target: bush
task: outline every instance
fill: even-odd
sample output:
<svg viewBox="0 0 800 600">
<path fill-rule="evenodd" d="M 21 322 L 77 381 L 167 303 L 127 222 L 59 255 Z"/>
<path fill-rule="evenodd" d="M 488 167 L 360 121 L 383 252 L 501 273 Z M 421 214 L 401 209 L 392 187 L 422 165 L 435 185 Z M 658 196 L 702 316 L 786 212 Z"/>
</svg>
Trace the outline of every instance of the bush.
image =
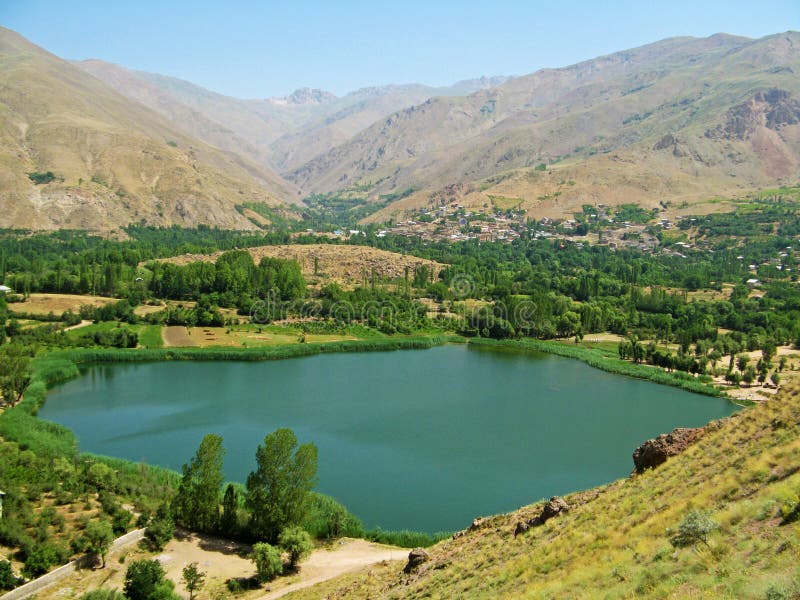
<svg viewBox="0 0 800 600">
<path fill-rule="evenodd" d="M 162 550 L 174 535 L 175 529 L 175 524 L 167 506 L 162 506 L 146 528 L 145 535 L 149 543 L 154 550 Z"/>
<path fill-rule="evenodd" d="M 160 563 L 156 560 L 141 559 L 135 561 L 130 564 L 126 571 L 123 591 L 128 600 L 150 600 L 153 596 L 157 588 L 164 580 L 165 572 Z"/>
<path fill-rule="evenodd" d="M 13 572 L 11 564 L 9 561 L 4 560 L 0 562 L 0 591 L 12 589 L 17 586 L 19 582 Z"/>
<path fill-rule="evenodd" d="M 85 593 L 81 598 L 81 600 L 127 600 L 125 596 L 116 589 L 99 588 Z"/>
<path fill-rule="evenodd" d="M 55 180 L 55 175 L 51 170 L 46 172 L 34 172 L 28 173 L 29 179 L 36 185 L 44 184 L 49 183 Z"/>
<path fill-rule="evenodd" d="M 708 546 L 708 536 L 712 531 L 718 527 L 718 524 L 701 511 L 691 511 L 683 520 L 679 526 L 678 531 L 669 541 L 675 547 L 683 547 L 696 545 L 699 541 Z"/>
<path fill-rule="evenodd" d="M 294 568 L 300 560 L 309 554 L 313 548 L 313 544 L 310 535 L 302 527 L 293 526 L 287 528 L 282 531 L 279 537 L 279 543 L 281 547 L 289 553 L 291 567 Z"/>
<path fill-rule="evenodd" d="M 51 544 L 45 543 L 36 546 L 29 552 L 23 568 L 23 573 L 30 578 L 35 578 L 47 573 L 51 567 L 64 561 L 67 557 L 65 551 Z"/>
<path fill-rule="evenodd" d="M 319 539 L 324 538 L 328 539 L 346 536 L 356 538 L 363 537 L 365 532 L 359 519 L 347 511 L 346 507 L 331 497 L 313 491 L 310 495 L 310 504 L 308 516 L 303 523 L 303 527 L 315 538 Z"/>
<path fill-rule="evenodd" d="M 259 581 L 263 583 L 269 581 L 282 574 L 283 570 L 283 562 L 279 550 L 273 546 L 267 543 L 258 543 L 254 545 L 251 557 L 256 566 Z"/>
</svg>

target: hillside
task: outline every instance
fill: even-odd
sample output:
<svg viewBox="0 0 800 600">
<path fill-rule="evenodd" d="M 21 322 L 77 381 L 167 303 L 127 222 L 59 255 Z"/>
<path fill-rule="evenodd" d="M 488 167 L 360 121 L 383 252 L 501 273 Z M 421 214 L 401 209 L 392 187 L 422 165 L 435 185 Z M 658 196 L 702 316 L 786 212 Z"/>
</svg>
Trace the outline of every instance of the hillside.
<svg viewBox="0 0 800 600">
<path fill-rule="evenodd" d="M 476 207 L 488 202 L 491 195 L 521 199 L 521 206 L 533 214 L 568 214 L 583 203 L 640 202 L 651 206 L 667 200 L 690 200 L 797 179 L 800 157 L 800 34 L 791 32 L 753 40 L 721 34 L 702 39 L 674 38 L 559 69 L 545 69 L 463 98 L 437 98 L 396 113 L 288 175 L 303 191 L 326 192 L 357 184 L 372 185 L 374 195 L 412 187 L 420 192 L 404 200 L 402 208 L 420 207 L 456 199 Z M 391 207 L 378 216 L 387 217 L 398 207 Z"/>
<path fill-rule="evenodd" d="M 604 598 L 794 598 L 800 589 L 797 570 L 799 522 L 786 523 L 783 515 L 800 513 L 798 494 L 800 490 L 800 388 L 795 382 L 782 391 L 777 398 L 710 425 L 699 442 L 655 469 L 596 489 L 566 496 L 570 510 L 515 538 L 515 523 L 540 514 L 543 505 L 530 505 L 514 513 L 482 520 L 470 531 L 430 548 L 430 560 L 409 574 L 403 573 L 404 562 L 390 562 L 287 596 L 292 599 L 315 598 L 594 598 L 602 588 Z M 719 526 L 709 535 L 707 544 L 699 542 L 692 547 L 673 547 L 668 541 L 691 510 L 704 511 Z"/>
<path fill-rule="evenodd" d="M 446 265 L 409 255 L 363 246 L 324 244 L 300 244 L 296 245 L 278 245 L 247 248 L 256 263 L 265 257 L 295 260 L 299 263 L 304 276 L 312 283 L 327 283 L 335 281 L 349 286 L 361 284 L 373 275 L 382 280 L 391 280 L 405 276 L 406 269 L 412 277 L 416 269 L 426 267 L 436 276 Z M 189 254 L 162 260 L 173 264 L 184 265 L 198 261 L 215 262 L 222 252 L 200 255 Z"/>
<path fill-rule="evenodd" d="M 176 78 L 129 69 L 99 60 L 86 60 L 75 64 L 127 97 L 148 106 L 170 120 L 175 127 L 210 144 L 238 153 L 259 164 L 282 172 L 293 169 L 343 143 L 377 121 L 392 113 L 425 101 L 430 97 L 442 95 L 462 96 L 506 82 L 507 77 L 495 77 L 461 81 L 447 87 L 435 87 L 418 84 L 380 86 L 360 89 L 341 97 L 319 89 L 301 88 L 284 98 L 240 99 L 226 96 Z"/>
<path fill-rule="evenodd" d="M 112 230 L 129 223 L 143 221 L 151 224 L 195 226 L 202 223 L 241 229 L 253 228 L 253 224 L 235 211 L 235 204 L 246 200 L 276 204 L 296 197 L 292 187 L 273 172 L 232 153 L 222 151 L 180 132 L 165 119 L 139 103 L 128 100 L 83 71 L 37 47 L 10 30 L 0 29 L 0 212 L 0 226 L 37 229 L 70 228 Z"/>
</svg>

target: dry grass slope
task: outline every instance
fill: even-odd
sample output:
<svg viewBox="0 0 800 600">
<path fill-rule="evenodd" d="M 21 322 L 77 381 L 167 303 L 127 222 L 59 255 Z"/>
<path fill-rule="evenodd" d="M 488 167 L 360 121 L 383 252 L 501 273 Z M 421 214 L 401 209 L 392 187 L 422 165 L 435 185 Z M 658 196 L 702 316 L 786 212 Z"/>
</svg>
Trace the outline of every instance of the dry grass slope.
<svg viewBox="0 0 800 600">
<path fill-rule="evenodd" d="M 765 598 L 770 589 L 797 595 L 800 584 L 800 523 L 782 524 L 780 509 L 797 505 L 800 486 L 800 386 L 794 384 L 769 401 L 709 426 L 709 433 L 683 454 L 673 458 L 656 470 L 566 498 L 573 508 L 567 513 L 514 539 L 513 532 L 516 521 L 538 514 L 541 505 L 531 505 L 515 513 L 491 518 L 478 530 L 433 547 L 430 561 L 416 574 L 404 575 L 401 562 L 388 563 L 296 594 L 290 598 L 599 598 Z M 675 549 L 669 544 L 668 529 L 674 530 L 691 510 L 705 510 L 720 526 L 709 538 L 709 546 Z"/>
<path fill-rule="evenodd" d="M 265 257 L 295 260 L 300 264 L 304 276 L 312 283 L 336 282 L 353 285 L 369 282 L 374 271 L 376 277 L 383 280 L 404 277 L 406 267 L 413 278 L 414 269 L 424 265 L 432 271 L 435 278 L 445 265 L 429 260 L 364 246 L 321 244 L 304 244 L 300 245 L 279 245 L 248 248 L 256 263 Z M 214 262 L 222 252 L 203 255 L 194 255 L 190 254 L 163 260 L 177 264 L 186 264 L 197 261 Z"/>
<path fill-rule="evenodd" d="M 76 228 L 106 231 L 141 220 L 151 224 L 195 226 L 202 223 L 249 230 L 255 226 L 235 210 L 235 205 L 244 201 L 259 201 L 271 204 L 297 196 L 291 185 L 269 170 L 183 134 L 166 119 L 142 105 L 120 95 L 94 77 L 34 45 L 12 31 L 0 27 L 0 191 L 0 226 L 39 229 Z M 36 185 L 27 174 L 52 172 L 54 179 Z"/>
</svg>

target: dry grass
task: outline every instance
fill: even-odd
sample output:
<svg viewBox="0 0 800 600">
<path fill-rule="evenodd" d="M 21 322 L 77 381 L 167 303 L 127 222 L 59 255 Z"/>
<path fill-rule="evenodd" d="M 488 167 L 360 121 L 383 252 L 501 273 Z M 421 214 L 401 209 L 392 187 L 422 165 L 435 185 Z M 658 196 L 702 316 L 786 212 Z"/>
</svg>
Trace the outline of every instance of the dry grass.
<svg viewBox="0 0 800 600">
<path fill-rule="evenodd" d="M 368 247 L 347 245 L 319 244 L 308 245 L 282 245 L 248 248 L 256 263 L 265 257 L 295 260 L 300 264 L 304 276 L 312 283 L 320 283 L 334 281 L 353 285 L 371 281 L 372 273 L 381 280 L 401 278 L 405 276 L 406 267 L 412 277 L 415 268 L 425 265 L 432 269 L 435 277 L 445 265 L 436 262 L 415 257 Z M 165 259 L 166 262 L 184 265 L 196 261 L 213 262 L 220 256 L 221 252 L 204 255 L 195 255 L 191 254 Z"/>
<path fill-rule="evenodd" d="M 100 306 L 117 301 L 116 299 L 106 297 L 87 295 L 52 294 L 48 293 L 32 293 L 28 299 L 23 302 L 10 304 L 9 308 L 14 311 L 22 312 L 39 315 L 46 315 L 52 312 L 53 314 L 58 315 L 68 310 L 77 313 L 82 305 Z"/>
<path fill-rule="evenodd" d="M 165 347 L 253 347 L 294 344 L 300 342 L 302 334 L 288 330 L 254 326 L 216 327 L 196 327 L 188 328 L 184 326 L 165 326 L 162 330 L 162 335 Z M 333 342 L 358 339 L 354 336 L 335 334 L 305 334 L 305 343 Z"/>
</svg>

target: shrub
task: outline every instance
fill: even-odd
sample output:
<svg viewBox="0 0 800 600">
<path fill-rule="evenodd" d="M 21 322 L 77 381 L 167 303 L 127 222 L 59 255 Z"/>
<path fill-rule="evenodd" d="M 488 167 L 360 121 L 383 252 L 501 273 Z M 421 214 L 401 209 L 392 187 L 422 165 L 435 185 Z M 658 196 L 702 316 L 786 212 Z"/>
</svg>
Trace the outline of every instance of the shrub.
<svg viewBox="0 0 800 600">
<path fill-rule="evenodd" d="M 0 591 L 13 589 L 19 583 L 13 572 L 11 564 L 9 561 L 4 560 L 0 562 Z"/>
<path fill-rule="evenodd" d="M 34 172 L 28 173 L 29 179 L 36 185 L 44 184 L 49 183 L 55 180 L 55 175 L 51 170 L 46 172 Z"/>
<path fill-rule="evenodd" d="M 116 589 L 99 588 L 85 593 L 81 598 L 81 600 L 126 600 L 126 597 Z"/>
<path fill-rule="evenodd" d="M 162 550 L 174 535 L 175 529 L 175 524 L 167 506 L 162 506 L 154 517 L 150 522 L 145 532 L 146 537 L 151 546 L 155 550 Z"/>
<path fill-rule="evenodd" d="M 123 587 L 124 595 L 130 600 L 150 600 L 156 590 L 157 586 L 164 581 L 165 572 L 160 563 L 156 560 L 141 559 L 132 562 L 126 570 L 124 588 Z"/>
<path fill-rule="evenodd" d="M 254 545 L 251 557 L 256 566 L 259 582 L 267 582 L 282 574 L 283 570 L 283 562 L 279 550 L 275 547 L 267 543 L 258 543 Z"/>
<path fill-rule="evenodd" d="M 36 546 L 29 552 L 23 567 L 23 573 L 30 578 L 35 578 L 46 573 L 53 566 L 66 559 L 66 552 L 52 544 L 44 543 Z"/>
<path fill-rule="evenodd" d="M 313 544 L 310 535 L 302 527 L 293 526 L 287 528 L 282 531 L 279 537 L 279 543 L 281 547 L 289 553 L 291 567 L 294 568 L 300 560 L 309 554 L 313 548 Z"/>
<path fill-rule="evenodd" d="M 669 541 L 675 547 L 683 547 L 696 545 L 699 541 L 708 546 L 708 536 L 712 531 L 718 527 L 718 524 L 701 511 L 691 511 L 683 520 L 679 526 L 678 531 Z"/>
</svg>

